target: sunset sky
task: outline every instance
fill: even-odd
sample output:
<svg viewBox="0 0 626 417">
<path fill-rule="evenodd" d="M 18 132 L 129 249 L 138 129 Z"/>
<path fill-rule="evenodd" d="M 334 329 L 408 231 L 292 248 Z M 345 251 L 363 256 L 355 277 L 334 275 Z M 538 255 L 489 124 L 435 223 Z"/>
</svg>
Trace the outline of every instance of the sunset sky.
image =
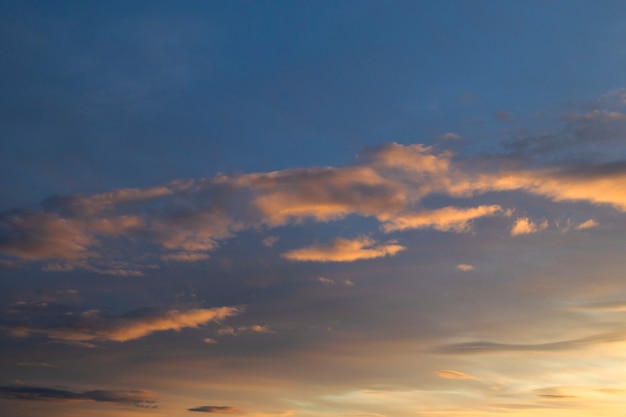
<svg viewBox="0 0 626 417">
<path fill-rule="evenodd" d="M 316 1 L 36 1 L 0 0 L 0 413 L 9 417 L 195 417 L 204 415 L 262 417 L 626 417 L 626 2 L 620 0 Z"/>
</svg>

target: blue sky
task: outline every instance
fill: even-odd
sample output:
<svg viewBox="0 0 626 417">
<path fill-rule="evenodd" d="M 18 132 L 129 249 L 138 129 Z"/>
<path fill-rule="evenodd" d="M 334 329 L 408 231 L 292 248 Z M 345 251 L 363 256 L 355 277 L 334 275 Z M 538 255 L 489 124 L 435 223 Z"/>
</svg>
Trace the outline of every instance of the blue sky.
<svg viewBox="0 0 626 417">
<path fill-rule="evenodd" d="M 626 3 L 608 1 L 272 1 L 0 2 L 0 249 L 0 405 L 14 416 L 168 416 L 201 413 L 267 417 L 352 416 L 391 417 L 478 416 L 508 413 L 518 416 L 618 416 L 623 408 L 624 289 L 622 281 L 626 191 Z"/>
</svg>

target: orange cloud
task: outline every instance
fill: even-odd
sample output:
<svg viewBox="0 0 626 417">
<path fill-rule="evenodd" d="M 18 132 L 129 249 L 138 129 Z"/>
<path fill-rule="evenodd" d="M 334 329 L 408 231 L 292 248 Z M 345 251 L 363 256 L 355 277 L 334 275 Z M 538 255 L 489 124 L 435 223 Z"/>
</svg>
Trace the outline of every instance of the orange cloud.
<svg viewBox="0 0 626 417">
<path fill-rule="evenodd" d="M 40 211 L 18 211 L 0 214 L 0 250 L 3 254 L 29 261 L 68 261 L 66 266 L 50 263 L 49 270 L 80 268 L 107 274 L 141 274 L 140 268 L 118 251 L 108 250 L 116 238 L 125 238 L 125 244 L 148 244 L 160 251 L 149 260 L 186 261 L 206 259 L 206 253 L 217 249 L 221 241 L 235 236 L 240 231 L 301 223 L 306 220 L 328 222 L 355 215 L 377 219 L 385 232 L 429 228 L 442 231 L 461 232 L 470 230 L 473 221 L 482 217 L 511 213 L 496 204 L 465 208 L 450 206 L 420 211 L 416 209 L 425 197 L 436 194 L 454 198 L 468 198 L 487 193 L 519 191 L 542 196 L 556 202 L 577 201 L 608 205 L 626 212 L 626 163 L 587 165 L 565 168 L 496 168 L 455 157 L 453 153 L 418 144 L 405 146 L 393 143 L 363 152 L 355 164 L 343 167 L 322 167 L 230 176 L 222 175 L 206 179 L 178 181 L 143 189 L 121 189 L 89 196 L 79 195 L 51 198 L 44 201 Z M 283 256 L 293 260 L 348 261 L 396 254 L 400 245 L 361 245 L 344 239 L 329 247 L 319 246 L 286 252 Z M 513 227 L 511 235 L 533 233 L 545 229 L 548 225 L 521 218 Z M 581 230 L 598 225 L 591 219 L 576 227 Z M 276 239 L 267 239 L 263 243 L 270 248 Z"/>
<path fill-rule="evenodd" d="M 459 371 L 449 370 L 439 370 L 435 372 L 438 377 L 445 379 L 471 380 L 476 380 L 477 378 Z"/>
<path fill-rule="evenodd" d="M 590 219 L 582 223 L 575 227 L 576 230 L 583 230 L 595 227 L 596 227 L 600 224 L 594 219 Z"/>
<path fill-rule="evenodd" d="M 491 216 L 503 212 L 502 208 L 497 205 L 483 206 L 471 208 L 466 208 L 446 207 L 436 210 L 413 213 L 409 213 L 396 216 L 391 219 L 382 226 L 383 230 L 387 232 L 411 229 L 430 228 L 442 231 L 448 231 L 463 232 L 470 229 L 471 221 L 480 217 Z"/>
<path fill-rule="evenodd" d="M 511 229 L 510 234 L 514 236 L 526 234 L 530 234 L 545 230 L 548 226 L 548 222 L 544 221 L 540 223 L 536 223 L 532 221 L 528 218 L 524 217 L 525 218 L 518 218 Z"/>
<path fill-rule="evenodd" d="M 98 311 L 87 311 L 71 319 L 69 323 L 62 326 L 40 327 L 16 326 L 5 329 L 11 334 L 18 337 L 22 337 L 40 333 L 45 334 L 50 338 L 69 341 L 79 341 L 104 340 L 122 342 L 141 338 L 156 332 L 172 330 L 179 331 L 185 328 L 195 328 L 213 321 L 218 321 L 241 313 L 242 309 L 238 307 L 221 307 L 208 309 L 196 309 L 185 311 L 170 310 L 165 313 L 132 317 L 102 317 Z"/>
<path fill-rule="evenodd" d="M 370 259 L 388 256 L 393 256 L 407 248 L 392 241 L 377 246 L 375 240 L 365 237 L 361 237 L 352 240 L 343 238 L 337 238 L 329 245 L 314 245 L 307 247 L 286 252 L 282 254 L 284 258 L 295 261 L 330 262 L 352 262 L 364 259 Z"/>
<path fill-rule="evenodd" d="M 474 266 L 469 264 L 459 264 L 458 266 L 457 264 L 457 269 L 461 270 L 462 271 L 469 271 L 474 270 Z"/>
</svg>

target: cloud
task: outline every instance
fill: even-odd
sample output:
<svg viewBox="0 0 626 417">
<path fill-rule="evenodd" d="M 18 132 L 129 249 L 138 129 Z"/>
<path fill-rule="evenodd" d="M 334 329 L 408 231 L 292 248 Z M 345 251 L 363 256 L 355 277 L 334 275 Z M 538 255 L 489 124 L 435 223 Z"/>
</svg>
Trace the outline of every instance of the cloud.
<svg viewBox="0 0 626 417">
<path fill-rule="evenodd" d="M 252 333 L 263 333 L 270 334 L 276 332 L 264 325 L 260 325 L 256 324 L 258 325 L 241 326 L 234 328 L 230 326 L 226 326 L 219 329 L 217 332 L 218 335 L 226 335 L 235 336 L 245 332 Z"/>
<path fill-rule="evenodd" d="M 560 400 L 567 399 L 571 399 L 578 398 L 580 397 L 570 395 L 556 394 L 539 394 L 538 396 L 543 398 L 550 399 Z"/>
<path fill-rule="evenodd" d="M 536 223 L 532 221 L 529 218 L 526 217 L 522 218 L 517 218 L 510 232 L 511 236 L 515 236 L 534 233 L 545 230 L 548 226 L 548 222 L 544 221 L 540 223 Z"/>
<path fill-rule="evenodd" d="M 448 132 L 438 137 L 438 140 L 446 142 L 447 141 L 461 141 L 462 139 L 461 135 L 452 132 Z"/>
<path fill-rule="evenodd" d="M 355 239 L 336 238 L 330 245 L 314 245 L 307 247 L 286 252 L 281 255 L 285 258 L 294 261 L 329 262 L 352 262 L 365 259 L 371 259 L 388 256 L 393 256 L 407 248 L 390 241 L 384 244 L 377 245 L 374 240 L 366 237 L 360 237 Z"/>
<path fill-rule="evenodd" d="M 160 313 L 148 312 L 135 313 L 114 317 L 101 315 L 99 311 L 93 310 L 75 314 L 66 314 L 61 317 L 60 322 L 38 326 L 19 323 L 2 325 L 3 330 L 16 337 L 24 337 L 35 334 L 43 334 L 52 339 L 74 342 L 105 341 L 124 342 L 141 338 L 156 332 L 172 330 L 179 331 L 185 328 L 196 328 L 207 323 L 221 320 L 242 313 L 242 307 L 220 307 L 208 309 L 195 309 L 184 311 L 172 310 Z"/>
<path fill-rule="evenodd" d="M 512 120 L 513 117 L 511 113 L 504 111 L 500 111 L 495 114 L 497 119 L 503 121 L 507 121 Z"/>
<path fill-rule="evenodd" d="M 335 281 L 329 278 L 328 278 L 321 276 L 316 279 L 323 284 L 328 285 L 334 285 L 335 283 Z"/>
<path fill-rule="evenodd" d="M 228 406 L 216 406 L 209 405 L 205 406 L 201 406 L 187 409 L 188 411 L 197 412 L 207 413 L 226 414 L 242 414 L 245 412 L 239 408 Z"/>
<path fill-rule="evenodd" d="M 136 390 L 126 391 L 94 390 L 78 392 L 44 387 L 19 385 L 17 386 L 0 386 L 0 397 L 7 399 L 34 401 L 45 401 L 63 403 L 83 401 L 92 402 L 99 402 L 110 403 L 125 406 L 133 406 L 143 408 L 156 408 L 155 395 L 148 391 L 140 391 Z"/>
<path fill-rule="evenodd" d="M 94 244 L 93 238 L 81 227 L 70 220 L 61 218 L 58 214 L 34 212 L 25 212 L 17 214 L 0 214 L 0 250 L 6 254 L 18 257 L 25 260 L 60 259 L 76 259 L 82 257 L 87 251 L 89 246 Z"/>
<path fill-rule="evenodd" d="M 393 143 L 365 150 L 354 164 L 340 167 L 317 167 L 238 175 L 221 175 L 211 178 L 170 182 L 156 187 L 119 189 L 100 194 L 57 196 L 44 200 L 38 210 L 16 210 L 0 213 L 0 252 L 6 256 L 29 262 L 47 261 L 44 270 L 62 272 L 83 269 L 97 273 L 122 276 L 140 276 L 144 268 L 157 262 L 189 262 L 207 259 L 209 252 L 217 250 L 223 240 L 229 239 L 246 230 L 266 230 L 285 225 L 297 225 L 307 221 L 324 222 L 337 221 L 353 215 L 375 219 L 385 232 L 428 229 L 450 232 L 471 231 L 472 222 L 482 217 L 511 214 L 499 204 L 459 207 L 448 199 L 468 199 L 489 193 L 490 198 L 497 199 L 502 192 L 521 192 L 544 197 L 554 202 L 585 202 L 597 205 L 609 205 L 620 211 L 626 211 L 626 161 L 584 162 L 580 160 L 554 166 L 510 163 L 510 157 L 460 158 L 451 152 L 419 144 L 403 145 Z M 310 260 L 347 261 L 395 254 L 402 247 L 392 244 L 375 246 L 355 240 L 339 239 L 331 247 L 318 246 L 285 252 L 285 258 L 313 256 Z M 542 230 L 547 223 L 537 223 L 522 217 L 511 230 L 514 235 Z M 426 197 L 445 196 L 446 206 L 424 210 L 421 205 Z M 272 247 L 278 237 L 270 236 L 262 240 L 267 247 Z"/>
<path fill-rule="evenodd" d="M 476 378 L 472 376 L 459 371 L 449 370 L 439 370 L 434 373 L 439 377 L 445 379 L 449 379 L 470 380 L 476 380 Z"/>
<path fill-rule="evenodd" d="M 626 339 L 626 332 L 622 331 L 606 333 L 580 338 L 548 343 L 528 344 L 509 344 L 484 341 L 478 341 L 446 345 L 441 347 L 436 350 L 437 353 L 448 354 L 477 354 L 488 353 L 511 352 L 523 352 L 542 351 L 546 352 L 555 351 L 575 350 L 598 344 L 618 342 L 622 341 Z"/>
<path fill-rule="evenodd" d="M 614 312 L 626 312 L 626 302 L 622 301 L 611 301 L 607 302 L 601 302 L 584 304 L 572 307 L 571 310 L 588 311 Z"/>
<path fill-rule="evenodd" d="M 209 255 L 205 253 L 197 252 L 178 252 L 174 253 L 162 255 L 161 254 L 160 259 L 165 261 L 188 262 L 194 262 L 208 259 Z"/>
<path fill-rule="evenodd" d="M 564 116 L 568 120 L 579 122 L 595 122 L 599 121 L 604 122 L 622 122 L 626 121 L 626 114 L 616 111 L 602 110 L 597 109 L 583 114 L 575 113 L 571 113 Z"/>
<path fill-rule="evenodd" d="M 583 230 L 595 227 L 596 227 L 600 224 L 594 219 L 588 219 L 588 220 L 580 224 L 575 227 L 576 230 Z"/>
<path fill-rule="evenodd" d="M 51 364 L 46 362 L 18 362 L 17 364 L 18 366 L 35 367 L 57 368 L 57 366 Z"/>
<path fill-rule="evenodd" d="M 262 244 L 266 247 L 272 247 L 278 242 L 279 238 L 278 236 L 268 236 L 262 240 Z"/>
<path fill-rule="evenodd" d="M 464 271 L 469 271 L 474 270 L 474 266 L 469 264 L 460 264 L 455 267 L 459 270 Z"/>
<path fill-rule="evenodd" d="M 386 232 L 398 231 L 412 229 L 432 228 L 436 230 L 462 232 L 470 230 L 471 225 L 471 221 L 481 217 L 490 216 L 503 212 L 502 208 L 497 205 L 484 206 L 484 205 L 472 208 L 466 208 L 446 207 L 435 210 L 404 214 L 398 215 L 382 225 L 382 229 Z"/>
</svg>

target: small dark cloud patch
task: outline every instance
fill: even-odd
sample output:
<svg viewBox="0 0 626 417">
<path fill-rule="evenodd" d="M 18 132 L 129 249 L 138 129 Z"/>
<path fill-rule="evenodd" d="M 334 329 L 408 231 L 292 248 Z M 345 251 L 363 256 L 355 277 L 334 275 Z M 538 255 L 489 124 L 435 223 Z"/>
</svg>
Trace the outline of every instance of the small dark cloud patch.
<svg viewBox="0 0 626 417">
<path fill-rule="evenodd" d="M 540 397 L 550 399 L 569 399 L 578 398 L 580 397 L 570 395 L 554 394 L 541 394 Z"/>
<path fill-rule="evenodd" d="M 85 401 L 111 403 L 119 405 L 132 406 L 143 408 L 157 408 L 154 394 L 147 391 L 134 390 L 124 391 L 93 390 L 80 392 L 44 387 L 16 385 L 11 386 L 0 386 L 0 398 L 33 401 L 45 401 L 63 403 Z"/>
<path fill-rule="evenodd" d="M 511 113 L 505 111 L 501 111 L 496 113 L 496 119 L 503 121 L 513 120 L 512 119 L 513 117 Z"/>
<path fill-rule="evenodd" d="M 188 411 L 195 412 L 210 413 L 221 414 L 243 414 L 243 410 L 235 407 L 227 406 L 218 406 L 208 405 L 206 406 L 201 406 L 187 409 Z"/>
</svg>

